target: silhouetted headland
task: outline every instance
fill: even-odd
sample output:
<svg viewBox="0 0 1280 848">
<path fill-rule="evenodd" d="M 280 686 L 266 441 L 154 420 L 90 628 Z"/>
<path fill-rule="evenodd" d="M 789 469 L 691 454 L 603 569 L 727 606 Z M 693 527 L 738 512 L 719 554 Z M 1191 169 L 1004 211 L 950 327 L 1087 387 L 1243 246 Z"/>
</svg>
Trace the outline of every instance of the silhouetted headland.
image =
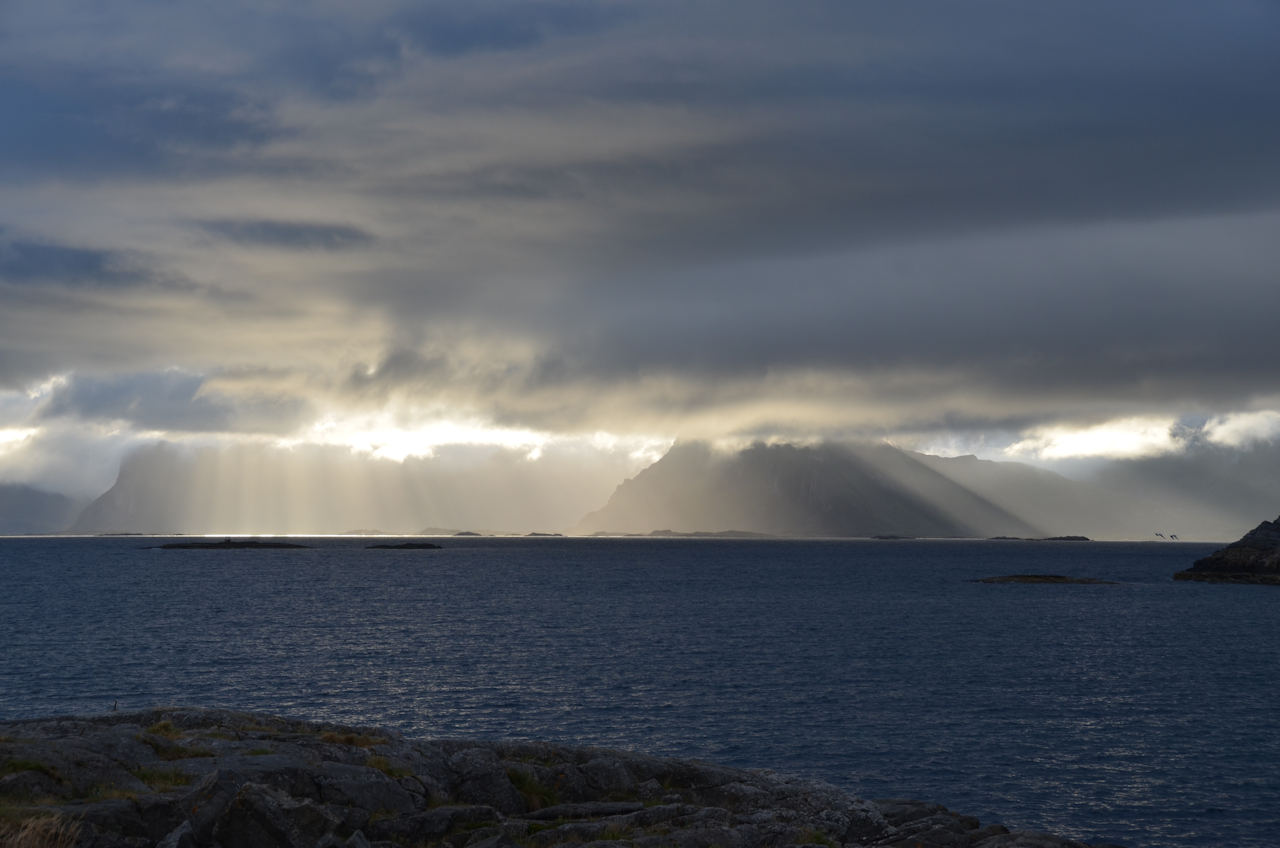
<svg viewBox="0 0 1280 848">
<path fill-rule="evenodd" d="M 1240 539 L 1195 562 L 1190 569 L 1174 574 L 1174 580 L 1209 582 L 1244 583 L 1280 585 L 1280 516 L 1274 521 L 1264 521 Z"/>
<path fill-rule="evenodd" d="M 717 845 L 745 848 L 798 845 L 853 846 L 973 846 L 977 848 L 1090 848 L 1085 844 L 1039 833 L 1017 832 L 917 800 L 863 800 L 827 784 L 688 760 L 540 742 L 407 739 L 395 731 L 297 720 L 256 713 L 190 708 L 163 708 L 143 712 L 0 722 L 0 807 L 0 844 L 90 846 L 97 848 L 233 848 L 389 848 L 416 845 L 480 848 L 507 848 L 594 844 L 689 848 Z"/>
<path fill-rule="evenodd" d="M 377 544 L 366 546 L 369 549 L 400 550 L 436 550 L 441 549 L 441 545 L 425 542 L 405 542 L 396 544 Z"/>
</svg>

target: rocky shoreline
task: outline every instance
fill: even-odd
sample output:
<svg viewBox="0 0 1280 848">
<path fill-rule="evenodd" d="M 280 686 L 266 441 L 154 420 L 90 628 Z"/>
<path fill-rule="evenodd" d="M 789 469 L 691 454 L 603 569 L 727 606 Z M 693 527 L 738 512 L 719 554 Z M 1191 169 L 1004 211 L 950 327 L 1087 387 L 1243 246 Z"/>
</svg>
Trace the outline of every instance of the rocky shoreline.
<svg viewBox="0 0 1280 848">
<path fill-rule="evenodd" d="M 1178 572 L 1174 576 L 1175 580 L 1186 581 L 1280 585 L 1280 516 L 1274 521 L 1264 521 L 1240 539 L 1195 562 L 1190 569 Z"/>
<path fill-rule="evenodd" d="M 165 708 L 136 713 L 0 722 L 0 844 L 17 848 L 399 848 L 416 845 L 449 848 L 547 848 L 564 845 L 700 848 L 808 845 L 1010 848 L 1090 848 L 1082 843 L 1035 832 L 1014 832 L 916 800 L 861 800 L 827 784 L 688 760 L 544 743 L 408 739 L 393 731 L 296 720 L 265 714 L 194 708 Z"/>
</svg>

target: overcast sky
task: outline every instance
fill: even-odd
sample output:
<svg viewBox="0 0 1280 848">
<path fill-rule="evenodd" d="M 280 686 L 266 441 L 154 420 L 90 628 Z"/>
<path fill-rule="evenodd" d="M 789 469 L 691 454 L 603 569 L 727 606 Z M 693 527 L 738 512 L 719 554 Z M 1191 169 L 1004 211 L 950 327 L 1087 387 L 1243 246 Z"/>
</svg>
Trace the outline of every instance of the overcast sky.
<svg viewBox="0 0 1280 848">
<path fill-rule="evenodd" d="M 571 443 L 643 463 L 676 438 L 882 438 L 928 450 L 1040 461 L 1178 452 L 1190 440 L 1244 447 L 1280 435 L 1280 5 L 1264 0 L 1035 3 L 706 0 L 493 0 L 321 2 L 3 0 L 0 28 L 0 478 L 89 493 L 109 485 L 122 452 L 145 441 L 340 445 L 395 460 L 447 443 L 483 442 L 530 454 Z"/>
</svg>

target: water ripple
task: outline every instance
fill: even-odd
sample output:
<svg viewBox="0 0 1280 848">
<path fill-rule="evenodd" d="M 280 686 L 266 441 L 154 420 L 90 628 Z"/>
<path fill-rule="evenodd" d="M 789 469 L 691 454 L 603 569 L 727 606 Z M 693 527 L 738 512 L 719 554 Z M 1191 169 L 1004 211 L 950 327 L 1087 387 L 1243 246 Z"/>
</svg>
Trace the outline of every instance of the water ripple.
<svg viewBox="0 0 1280 848">
<path fill-rule="evenodd" d="M 407 556 L 368 551 L 356 540 L 322 540 L 313 550 L 256 552 L 146 551 L 131 539 L 0 540 L 0 716 L 15 717 L 187 703 L 270 710 L 346 722 L 386 724 L 416 735 L 557 739 L 693 756 L 816 776 L 872 797 L 916 795 L 989 820 L 1135 846 L 1263 846 L 1280 826 L 1279 593 L 1244 587 L 1174 584 L 1168 576 L 1206 549 L 1192 545 L 961 543 L 694 542 L 635 540 L 449 540 L 446 549 Z M 1119 586 L 979 585 L 972 578 L 1032 570 L 1120 580 Z"/>
</svg>

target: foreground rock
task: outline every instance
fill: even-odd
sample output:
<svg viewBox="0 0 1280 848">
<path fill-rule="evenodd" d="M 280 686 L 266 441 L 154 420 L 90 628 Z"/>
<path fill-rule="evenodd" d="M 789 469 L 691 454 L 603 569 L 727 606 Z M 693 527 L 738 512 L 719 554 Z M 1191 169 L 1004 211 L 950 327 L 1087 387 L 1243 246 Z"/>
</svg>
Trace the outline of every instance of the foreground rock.
<svg viewBox="0 0 1280 848">
<path fill-rule="evenodd" d="M 89 848 L 275 848 L 390 848 L 435 845 L 451 848 L 546 848 L 563 844 L 743 848 L 798 845 L 921 846 L 979 846 L 983 848 L 1089 848 L 1083 844 L 1035 832 L 1013 833 L 917 800 L 862 801 L 828 785 L 686 760 L 542 743 L 408 740 L 397 733 L 220 710 L 173 708 L 138 713 L 0 723 L 0 844 Z"/>
<path fill-rule="evenodd" d="M 1174 579 L 1208 582 L 1249 583 L 1280 585 L 1280 517 L 1275 521 L 1265 521 L 1237 541 L 1195 562 L 1191 568 L 1174 574 Z"/>
</svg>

